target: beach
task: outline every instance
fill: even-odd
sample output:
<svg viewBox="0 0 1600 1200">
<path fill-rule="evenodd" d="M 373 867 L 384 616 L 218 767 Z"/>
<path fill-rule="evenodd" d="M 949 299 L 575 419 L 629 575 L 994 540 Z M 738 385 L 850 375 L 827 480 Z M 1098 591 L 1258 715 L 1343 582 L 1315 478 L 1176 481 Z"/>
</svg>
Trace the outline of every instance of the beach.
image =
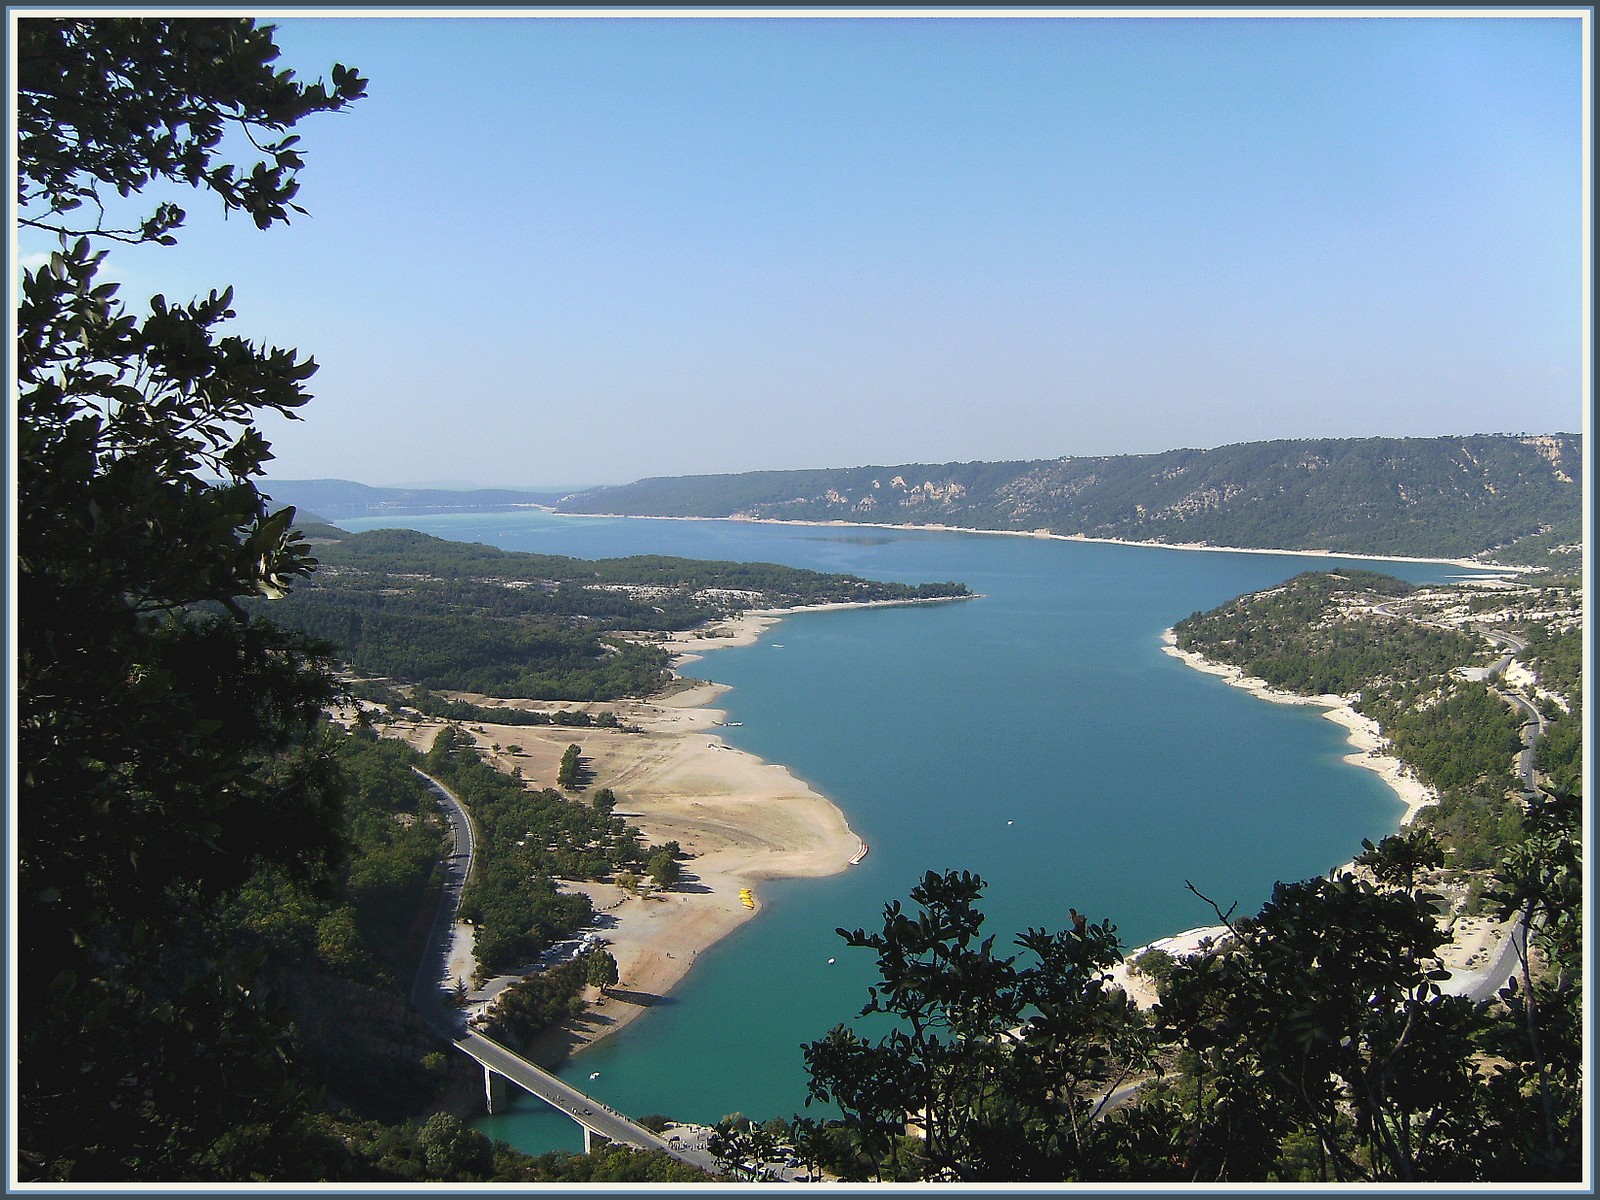
<svg viewBox="0 0 1600 1200">
<path fill-rule="evenodd" d="M 1186 959 L 1223 944 L 1232 936 L 1227 926 L 1216 925 L 1195 928 L 1126 951 L 1124 959 L 1108 971 L 1114 985 L 1122 988 L 1141 1009 L 1150 1009 L 1159 1001 L 1156 981 L 1136 969 L 1137 959 L 1147 951 L 1159 950 L 1178 960 Z M 1488 963 L 1512 926 L 1485 916 L 1451 916 L 1443 919 L 1451 938 L 1438 951 L 1441 965 L 1454 976 L 1465 976 Z M 1445 983 L 1445 991 L 1456 991 L 1455 985 Z"/>
<path fill-rule="evenodd" d="M 1113 545 L 1149 549 L 1306 557 L 1379 562 L 1442 564 L 1478 571 L 1488 571 L 1513 576 L 1538 569 L 1530 566 L 1462 558 L 1392 555 L 1319 549 L 1298 549 L 1217 545 L 1201 542 L 1181 543 L 1055 533 L 1047 529 L 1019 530 L 997 529 L 939 523 L 898 523 L 845 520 L 797 520 L 739 515 L 712 517 L 690 517 L 627 513 L 567 513 L 548 506 L 530 505 L 557 517 L 580 520 L 587 518 L 672 521 L 724 521 L 763 525 L 943 532 Z"/>
<path fill-rule="evenodd" d="M 1402 826 L 1409 824 L 1421 809 L 1437 802 L 1437 793 L 1418 779 L 1403 762 L 1383 752 L 1384 741 L 1376 722 L 1358 713 L 1346 697 L 1330 694 L 1306 697 L 1273 688 L 1263 680 L 1248 676 L 1238 667 L 1214 662 L 1198 654 L 1178 648 L 1174 631 L 1169 629 L 1163 632 L 1163 650 L 1192 668 L 1221 678 L 1231 685 L 1274 703 L 1317 706 L 1324 709 L 1323 716 L 1344 728 L 1351 752 L 1344 757 L 1345 762 L 1373 771 L 1393 790 L 1406 809 L 1401 821 Z"/>
<path fill-rule="evenodd" d="M 610 787 L 619 800 L 615 812 L 639 828 L 646 845 L 676 841 L 689 857 L 674 889 L 628 892 L 613 883 L 567 881 L 562 888 L 586 893 L 601 921 L 593 931 L 618 962 L 620 981 L 605 998 L 594 992 L 587 1016 L 547 1033 L 531 1053 L 547 1065 L 621 1028 L 661 999 L 690 969 L 699 954 L 761 911 L 761 884 L 770 879 L 830 875 L 847 869 L 864 847 L 837 806 L 785 769 L 727 744 L 718 734 L 725 717 L 713 704 L 726 687 L 683 680 L 680 687 L 656 698 L 580 704 L 512 701 L 462 694 L 473 703 L 539 710 L 613 711 L 624 729 L 462 723 L 491 762 L 507 773 L 516 767 L 533 787 L 553 787 L 565 747 L 577 743 L 593 776 L 579 797 Z M 672 639 L 678 665 L 697 660 L 705 649 L 751 644 L 784 614 L 780 609 L 745 614 Z M 445 722 L 426 720 L 382 725 L 383 732 L 426 751 Z M 448 976 L 473 978 L 472 928 L 456 925 Z M 481 1012 L 517 973 L 482 981 L 471 993 L 470 1011 Z M 746 907 L 739 895 L 749 887 L 756 907 Z"/>
<path fill-rule="evenodd" d="M 1423 808 L 1438 802 L 1437 792 L 1420 781 L 1401 760 L 1383 752 L 1384 740 L 1376 722 L 1357 713 L 1347 698 L 1332 694 L 1304 697 L 1273 688 L 1260 678 L 1249 676 L 1239 667 L 1215 662 L 1197 653 L 1177 648 L 1175 632 L 1170 628 L 1163 632 L 1163 650 L 1192 668 L 1213 675 L 1257 697 L 1275 703 L 1320 706 L 1324 717 L 1344 727 L 1351 751 L 1343 761 L 1376 772 L 1406 806 L 1400 825 L 1410 824 Z M 1511 926 L 1483 917 L 1470 917 L 1451 912 L 1441 917 L 1451 939 L 1439 951 L 1442 965 L 1454 975 L 1468 972 L 1487 961 Z M 1150 1007 L 1158 1000 L 1154 984 L 1129 967 L 1140 955 L 1149 949 L 1161 949 L 1176 958 L 1187 958 L 1208 945 L 1218 944 L 1230 936 L 1226 926 L 1199 927 L 1128 951 L 1125 961 L 1112 970 L 1113 979 L 1142 1007 Z M 1353 860 L 1341 870 L 1354 869 Z"/>
</svg>

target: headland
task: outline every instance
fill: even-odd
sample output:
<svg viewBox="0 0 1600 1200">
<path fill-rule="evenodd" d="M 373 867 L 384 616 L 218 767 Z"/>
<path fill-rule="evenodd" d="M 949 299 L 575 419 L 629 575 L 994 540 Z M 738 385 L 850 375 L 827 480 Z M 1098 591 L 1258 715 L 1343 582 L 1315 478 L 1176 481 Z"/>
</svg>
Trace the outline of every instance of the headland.
<svg viewBox="0 0 1600 1200">
<path fill-rule="evenodd" d="M 720 733 L 727 715 L 713 705 L 725 686 L 680 679 L 676 686 L 653 698 L 587 704 L 504 701 L 464 694 L 475 703 L 524 708 L 612 711 L 624 729 L 463 723 L 487 759 L 506 772 L 517 769 L 535 786 L 553 786 L 565 747 L 577 742 L 593 777 L 588 789 L 611 788 L 618 798 L 617 814 L 639 828 L 647 844 L 676 841 L 687 856 L 681 879 L 674 888 L 630 891 L 610 882 L 567 882 L 561 887 L 586 893 L 602 922 L 596 932 L 618 963 L 620 980 L 609 997 L 598 997 L 585 1016 L 544 1034 L 531 1053 L 547 1065 L 623 1027 L 667 994 L 689 971 L 698 955 L 760 912 L 762 883 L 770 879 L 831 875 L 848 869 L 864 847 L 837 806 L 786 769 L 726 743 Z M 673 637 L 678 665 L 694 661 L 706 650 L 751 644 L 788 611 L 815 611 L 811 608 L 752 612 Z M 384 731 L 426 751 L 445 723 L 428 719 L 387 725 Z M 470 979 L 474 971 L 471 927 L 456 927 L 450 975 Z M 488 980 L 472 990 L 469 1011 L 482 1011 L 516 973 Z M 743 887 L 755 895 L 754 909 L 741 903 Z"/>
</svg>

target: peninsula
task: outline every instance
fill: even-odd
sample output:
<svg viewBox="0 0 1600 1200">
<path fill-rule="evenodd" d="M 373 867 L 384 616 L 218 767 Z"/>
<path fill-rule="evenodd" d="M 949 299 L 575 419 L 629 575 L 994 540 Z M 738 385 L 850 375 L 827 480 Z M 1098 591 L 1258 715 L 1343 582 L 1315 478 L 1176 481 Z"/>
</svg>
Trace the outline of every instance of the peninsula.
<svg viewBox="0 0 1600 1200">
<path fill-rule="evenodd" d="M 725 688 L 685 678 L 678 671 L 708 649 L 748 644 L 788 612 L 944 602 L 972 595 L 962 583 L 887 583 L 766 563 L 699 561 L 651 555 L 596 561 L 514 552 L 394 528 L 353 534 L 327 523 L 303 527 L 321 563 L 316 578 L 271 606 L 273 620 L 329 643 L 344 668 L 346 698 L 334 712 L 346 729 L 376 731 L 478 781 L 468 805 L 485 861 L 469 882 L 437 989 L 480 1018 L 542 968 L 604 949 L 616 965 L 615 987 L 589 987 L 582 1014 L 563 1021 L 558 1007 L 517 1025 L 522 1049 L 548 1062 L 629 1022 L 682 978 L 702 951 L 761 910 L 761 884 L 773 878 L 831 874 L 860 861 L 867 849 L 832 802 L 787 771 L 728 744 L 718 733 L 727 718 L 714 704 Z"/>
<path fill-rule="evenodd" d="M 605 711 L 616 715 L 617 727 L 582 729 L 473 721 L 462 724 L 488 762 L 535 785 L 556 779 L 564 751 L 577 735 L 594 788 L 610 788 L 619 798 L 616 811 L 653 843 L 676 842 L 686 858 L 678 886 L 659 888 L 625 880 L 562 881 L 561 889 L 585 894 L 598 917 L 592 931 L 617 962 L 620 981 L 614 995 L 594 995 L 585 1013 L 545 1032 L 527 1053 L 548 1064 L 627 1025 L 686 976 L 697 956 L 761 910 L 761 884 L 769 879 L 828 875 L 846 870 L 863 846 L 836 805 L 783 768 L 730 745 L 718 735 L 726 715 L 714 705 L 724 686 L 680 679 L 656 697 L 561 707 L 565 711 Z M 672 637 L 676 666 L 692 662 L 706 649 L 749 645 L 785 611 L 762 609 Z M 417 714 L 379 727 L 425 751 L 448 721 Z M 439 985 L 474 977 L 473 928 L 457 926 L 454 954 Z M 480 981 L 466 997 L 470 1014 L 480 1014 L 525 971 L 513 970 Z M 533 701 L 501 702 L 508 711 L 529 712 L 552 707 Z M 740 903 L 744 887 L 755 895 L 754 909 Z M 488 705 L 492 698 L 465 694 L 460 699 Z"/>
<path fill-rule="evenodd" d="M 1345 728 L 1351 749 L 1344 761 L 1377 773 L 1405 806 L 1401 827 L 1422 824 L 1440 838 L 1446 861 L 1429 879 L 1442 898 L 1440 918 L 1450 937 L 1439 953 L 1445 969 L 1471 987 L 1484 983 L 1472 974 L 1501 953 L 1517 922 L 1492 920 L 1480 902 L 1489 867 L 1507 850 L 1497 830 L 1515 826 L 1522 804 L 1546 786 L 1571 789 L 1581 776 L 1581 685 L 1578 669 L 1584 599 L 1575 581 L 1487 579 L 1424 589 L 1370 571 L 1307 572 L 1284 583 L 1189 618 L 1163 633 L 1163 651 L 1267 702 L 1321 707 L 1326 717 Z M 1184 958 L 1227 933 L 1224 927 L 1196 928 L 1132 952 L 1115 976 L 1143 1006 L 1156 1001 L 1155 983 L 1137 965 L 1144 952 Z"/>
</svg>

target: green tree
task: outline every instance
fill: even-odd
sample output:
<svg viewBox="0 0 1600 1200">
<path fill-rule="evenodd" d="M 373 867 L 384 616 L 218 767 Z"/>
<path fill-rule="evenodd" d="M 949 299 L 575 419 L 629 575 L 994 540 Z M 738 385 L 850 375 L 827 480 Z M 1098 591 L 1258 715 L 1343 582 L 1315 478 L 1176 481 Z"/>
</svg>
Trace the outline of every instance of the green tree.
<svg viewBox="0 0 1600 1200">
<path fill-rule="evenodd" d="M 1184 1148 L 1177 1177 L 1199 1181 L 1264 1180 L 1282 1176 L 1284 1145 L 1298 1136 L 1314 1149 L 1315 1178 L 1341 1182 L 1476 1178 L 1474 1131 L 1487 1117 L 1478 1109 L 1474 1062 L 1482 1015 L 1467 999 L 1441 993 L 1438 949 L 1446 940 L 1434 914 L 1437 898 L 1417 886 L 1422 871 L 1442 861 L 1437 847 L 1426 834 L 1411 833 L 1386 839 L 1356 859 L 1363 872 L 1279 885 L 1258 915 L 1229 923 L 1234 937 L 1217 950 L 1176 964 L 1157 1009 L 1163 1033 L 1187 1052 L 1188 1093 L 1174 1140 Z"/>
<path fill-rule="evenodd" d="M 777 1139 L 770 1129 L 752 1122 L 741 1114 L 736 1113 L 725 1117 L 715 1125 L 707 1140 L 707 1148 L 716 1158 L 721 1169 L 740 1181 L 769 1182 L 775 1177 L 765 1164 L 776 1157 Z"/>
<path fill-rule="evenodd" d="M 582 774 L 581 759 L 581 746 L 571 743 L 564 752 L 558 770 L 557 782 L 560 787 L 571 789 L 579 786 Z"/>
<path fill-rule="evenodd" d="M 670 851 L 663 849 L 652 855 L 646 865 L 648 873 L 660 888 L 671 888 L 681 877 L 681 866 Z"/>
<path fill-rule="evenodd" d="M 254 483 L 271 454 L 254 421 L 263 411 L 294 417 L 316 364 L 217 330 L 233 314 L 230 289 L 184 305 L 153 297 L 147 317 L 133 316 L 98 277 L 101 239 L 170 243 L 184 213 L 170 202 L 137 214 L 138 192 L 154 180 L 205 188 L 264 228 L 289 216 L 302 161 L 287 130 L 310 113 L 341 110 L 364 93 L 357 73 L 335 66 L 332 89 L 275 69 L 272 30 L 241 19 L 23 18 L 17 22 L 19 221 L 64 235 L 62 251 L 22 278 L 17 315 L 18 896 L 20 945 L 19 1172 L 29 1179 L 220 1177 L 264 1169 L 298 1100 L 282 1051 L 284 1025 L 254 981 L 255 962 L 219 928 L 219 905 L 262 863 L 313 880 L 339 859 L 339 826 L 330 765 L 304 743 L 332 689 L 321 646 L 242 615 L 241 597 L 280 595 L 315 565 L 291 527 L 292 509 L 272 513 Z M 251 165 L 224 160 L 222 149 L 255 144 L 263 156 Z M 232 126 L 252 139 L 219 139 Z"/>
<path fill-rule="evenodd" d="M 593 952 L 587 956 L 587 981 L 589 985 L 599 987 L 603 994 L 607 994 L 610 988 L 618 984 L 620 977 L 617 961 L 611 953 L 602 949 Z"/>
<path fill-rule="evenodd" d="M 1153 1043 L 1137 1010 L 1106 973 L 1121 953 L 1113 927 L 1072 914 L 1073 928 L 1061 934 L 1032 929 L 1015 942 L 1032 960 L 997 956 L 977 904 L 985 883 L 969 872 L 928 873 L 910 895 L 919 912 L 909 916 L 897 900 L 886 907 L 882 933 L 838 931 L 848 945 L 877 951 L 880 977 L 861 1016 L 884 1016 L 894 1023 L 889 1033 L 874 1043 L 841 1025 L 804 1048 L 812 1099 L 837 1105 L 845 1113 L 843 1124 L 894 1179 L 929 1177 L 961 1181 L 1061 1181 L 1093 1177 L 1107 1124 L 1095 1120 L 1118 1085 L 1148 1070 Z M 907 1163 L 901 1139 L 909 1121 L 922 1131 L 919 1162 Z"/>
<path fill-rule="evenodd" d="M 1278 887 L 1254 918 L 1219 912 L 1231 935 L 1205 953 L 1171 962 L 1150 1030 L 1103 975 L 1116 950 L 1113 930 L 1077 917 L 1065 935 L 1031 930 L 1017 942 L 1033 959 L 996 957 L 977 905 L 983 881 L 964 873 L 929 874 L 912 894 L 918 911 L 888 906 L 882 933 L 840 932 L 850 944 L 877 950 L 880 976 L 861 1015 L 892 1019 L 890 1034 L 874 1042 L 842 1025 L 804 1048 L 812 1098 L 837 1105 L 843 1119 L 793 1122 L 797 1146 L 847 1179 L 1010 1181 L 1122 1180 L 1141 1183 L 1306 1182 L 1533 1182 L 1577 1179 L 1581 1154 L 1583 1098 L 1578 800 L 1554 795 L 1529 814 L 1530 848 L 1503 867 L 1497 901 L 1543 949 L 1544 970 L 1526 956 L 1521 977 L 1488 1004 L 1443 992 L 1437 898 L 1425 889 L 1444 857 L 1430 835 L 1414 829 L 1365 847 L 1352 871 Z M 1119 1083 L 1146 1080 L 1129 1108 L 1108 1105 Z"/>
<path fill-rule="evenodd" d="M 1176 960 L 1169 952 L 1158 948 L 1152 948 L 1139 955 L 1132 964 L 1137 973 L 1150 979 L 1159 991 L 1174 968 Z"/>
<path fill-rule="evenodd" d="M 465 1127 L 459 1119 L 448 1113 L 440 1112 L 432 1115 L 424 1122 L 418 1136 L 418 1143 L 424 1154 L 427 1173 L 434 1178 L 443 1180 L 482 1179 L 494 1170 L 494 1146 L 481 1132 Z"/>
<path fill-rule="evenodd" d="M 275 70 L 274 28 L 245 19 L 23 18 L 18 22 L 17 85 L 18 206 L 20 224 L 70 237 L 87 236 L 171 245 L 186 213 L 168 201 L 123 226 L 106 225 L 108 191 L 125 198 L 162 179 L 213 192 L 228 211 L 244 211 L 262 230 L 305 210 L 294 204 L 302 161 L 296 136 L 282 136 L 308 114 L 341 110 L 365 94 L 365 79 L 340 64 L 331 69 L 332 86 L 302 83 L 289 71 Z M 238 131 L 260 152 L 253 164 L 237 163 L 221 157 L 224 134 Z M 84 221 L 86 203 L 94 213 Z"/>
<path fill-rule="evenodd" d="M 1508 1065 L 1493 1080 L 1498 1109 L 1521 1134 L 1515 1138 L 1527 1160 L 1538 1165 L 1549 1178 L 1566 1178 L 1576 1169 L 1583 1121 L 1582 993 L 1581 989 L 1583 921 L 1582 796 L 1575 791 L 1545 791 L 1529 806 L 1525 840 L 1505 856 L 1488 895 L 1502 920 L 1515 920 L 1520 973 L 1503 995 L 1513 1019 L 1488 1039 L 1490 1052 Z M 1532 947 L 1542 951 L 1548 969 L 1536 971 Z M 1525 1115 L 1520 1122 L 1509 1119 L 1518 1111 Z"/>
<path fill-rule="evenodd" d="M 543 1031 L 561 1022 L 581 1015 L 585 1009 L 581 992 L 588 981 L 588 964 L 580 960 L 573 960 L 554 967 L 526 975 L 500 992 L 480 1023 L 484 1034 L 513 1047 L 527 1047 Z"/>
</svg>

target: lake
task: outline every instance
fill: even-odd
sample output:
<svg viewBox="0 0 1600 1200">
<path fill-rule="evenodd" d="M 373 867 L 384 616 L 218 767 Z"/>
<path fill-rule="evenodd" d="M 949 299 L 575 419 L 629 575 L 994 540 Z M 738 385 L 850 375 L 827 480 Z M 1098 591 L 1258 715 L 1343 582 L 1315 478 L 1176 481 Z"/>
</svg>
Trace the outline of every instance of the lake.
<svg viewBox="0 0 1600 1200">
<path fill-rule="evenodd" d="M 1374 773 L 1344 763 L 1344 732 L 1313 708 L 1266 704 L 1161 652 L 1161 633 L 1179 619 L 1308 570 L 1345 565 L 1381 570 L 1414 582 L 1442 582 L 1467 574 L 1453 565 L 1234 552 L 1200 552 L 929 530 L 613 518 L 568 518 L 533 510 L 341 521 L 350 530 L 401 525 L 451 539 L 589 559 L 647 553 L 784 564 L 902 582 L 961 580 L 981 598 L 939 604 L 812 613 L 787 617 L 753 646 L 715 650 L 685 672 L 732 687 L 718 703 L 739 726 L 721 731 L 725 740 L 788 769 L 834 801 L 872 850 L 863 863 L 834 878 L 763 883 L 761 915 L 707 953 L 665 1003 L 571 1060 L 559 1073 L 617 1110 L 708 1123 L 737 1111 L 758 1119 L 803 1112 L 806 1079 L 799 1046 L 856 1017 L 876 976 L 871 952 L 845 950 L 835 928 L 880 928 L 885 902 L 904 898 L 927 870 L 968 869 L 988 880 L 984 908 L 998 948 L 1029 927 L 1064 928 L 1069 907 L 1116 925 L 1127 948 L 1217 920 L 1187 886 L 1253 914 L 1278 882 L 1326 873 L 1398 827 L 1404 806 Z M 477 1127 L 524 1150 L 582 1149 L 577 1126 L 524 1096 L 509 1113 L 477 1121 Z"/>
</svg>

